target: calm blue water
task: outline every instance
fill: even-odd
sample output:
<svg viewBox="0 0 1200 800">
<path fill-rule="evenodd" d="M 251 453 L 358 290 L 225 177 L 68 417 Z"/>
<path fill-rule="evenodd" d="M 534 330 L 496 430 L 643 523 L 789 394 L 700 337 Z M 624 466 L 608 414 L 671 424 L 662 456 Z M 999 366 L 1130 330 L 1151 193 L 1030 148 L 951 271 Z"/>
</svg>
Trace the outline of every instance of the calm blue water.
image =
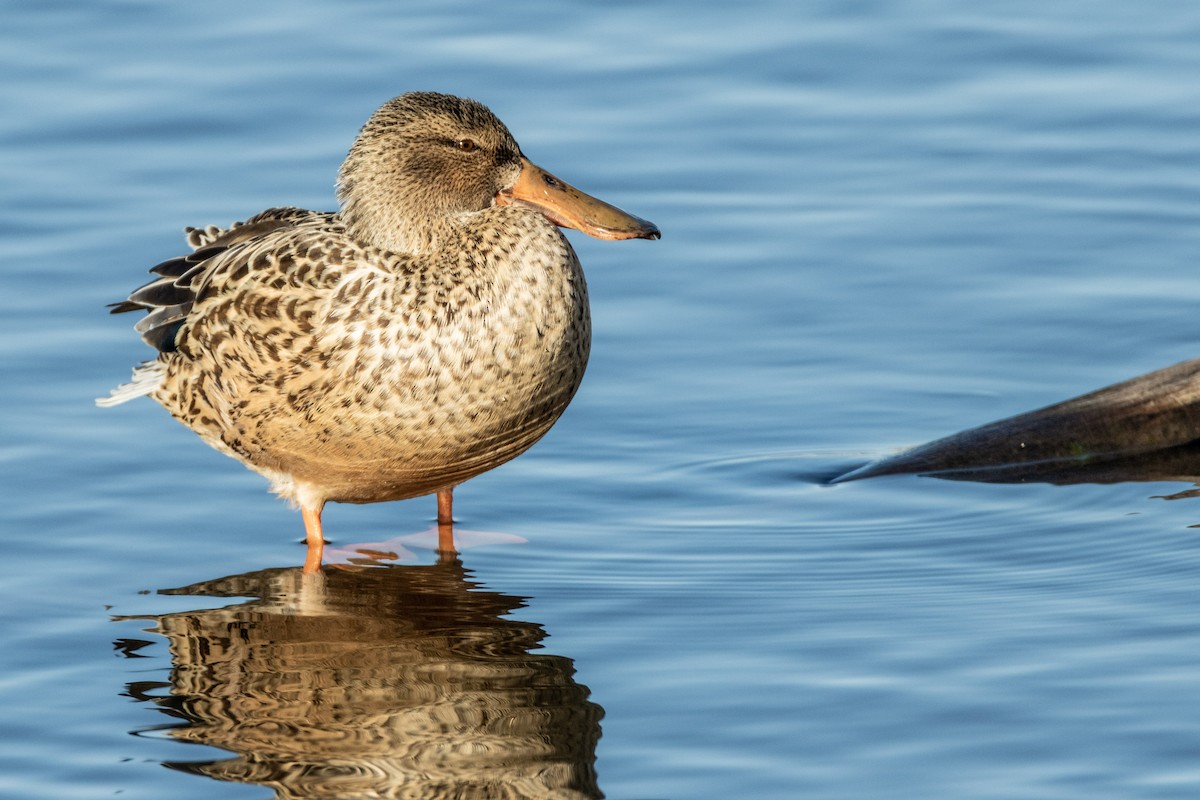
<svg viewBox="0 0 1200 800">
<path fill-rule="evenodd" d="M 0 587 L 0 793 L 3 798 L 183 798 L 356 797 L 405 780 L 413 796 L 459 777 L 617 798 L 1196 798 L 1200 787 L 1200 501 L 1164 499 L 1189 483 L 997 486 L 901 477 L 827 487 L 823 479 L 897 449 L 1196 356 L 1200 208 L 1200 7 L 1112 2 L 540 3 L 217 3 L 0 3 L 0 335 L 5 568 Z M 103 314 L 157 262 L 180 251 L 182 226 L 239 220 L 273 204 L 331 208 L 333 175 L 357 129 L 379 103 L 411 88 L 463 93 L 490 104 L 538 164 L 662 227 L 662 242 L 574 241 L 589 275 L 596 332 L 588 378 L 565 418 L 531 453 L 457 491 L 460 527 L 519 537 L 526 542 L 465 550 L 456 565 L 415 546 L 398 567 L 300 581 L 302 523 L 252 474 L 206 447 L 148 400 L 105 411 L 91 405 L 146 354 L 125 320 Z M 340 544 L 405 536 L 430 527 L 432 500 L 327 510 L 327 533 Z"/>
</svg>

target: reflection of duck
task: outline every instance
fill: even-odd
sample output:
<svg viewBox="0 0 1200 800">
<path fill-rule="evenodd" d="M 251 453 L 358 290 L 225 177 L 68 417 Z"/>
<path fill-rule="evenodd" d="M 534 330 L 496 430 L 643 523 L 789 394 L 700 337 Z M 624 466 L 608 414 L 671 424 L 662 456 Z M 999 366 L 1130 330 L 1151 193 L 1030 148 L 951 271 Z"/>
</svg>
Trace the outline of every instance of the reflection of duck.
<svg viewBox="0 0 1200 800">
<path fill-rule="evenodd" d="M 1195 481 L 1200 479 L 1200 358 L 1153 372 L 1048 407 L 963 431 L 859 468 L 837 479 L 841 481 L 895 474 L 920 474 L 950 479 L 994 482 L 1109 483 L 1123 481 Z"/>
<path fill-rule="evenodd" d="M 432 566 L 334 570 L 308 576 L 295 569 L 265 570 L 160 592 L 164 594 L 259 598 L 241 605 L 147 617 L 169 641 L 173 664 L 169 697 L 150 697 L 139 683 L 128 688 L 184 722 L 169 732 L 176 739 L 218 747 L 238 754 L 236 758 L 211 762 L 171 763 L 171 767 L 223 780 L 265 785 L 282 798 L 600 798 L 593 764 L 602 709 L 588 700 L 588 689 L 575 683 L 570 659 L 533 652 L 545 635 L 540 626 L 503 617 L 523 604 L 521 599 L 478 589 L 459 562 L 448 560 Z"/>
<path fill-rule="evenodd" d="M 274 490 L 302 507 L 310 547 L 309 569 L 320 562 L 322 508 L 326 501 L 368 503 L 438 493 L 439 522 L 450 522 L 452 487 L 517 456 L 544 435 L 565 408 L 580 384 L 589 353 L 590 325 L 585 283 L 577 257 L 557 226 L 573 227 L 601 239 L 659 238 L 656 226 L 586 195 L 529 163 L 505 125 L 480 103 L 446 95 L 414 92 L 385 103 L 364 126 L 339 172 L 339 213 L 275 208 L 226 229 L 191 229 L 187 239 L 196 251 L 153 268 L 158 277 L 112 311 L 148 310 L 136 327 L 160 355 L 135 370 L 133 380 L 99 403 L 110 406 L 148 393 L 208 443 L 271 479 Z"/>
</svg>

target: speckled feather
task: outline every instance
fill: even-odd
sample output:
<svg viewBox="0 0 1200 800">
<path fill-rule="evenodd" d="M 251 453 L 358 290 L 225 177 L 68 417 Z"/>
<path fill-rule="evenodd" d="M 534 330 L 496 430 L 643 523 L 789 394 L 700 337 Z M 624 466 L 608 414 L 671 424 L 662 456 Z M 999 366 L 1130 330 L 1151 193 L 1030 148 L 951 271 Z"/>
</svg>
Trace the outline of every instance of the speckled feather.
<svg viewBox="0 0 1200 800">
<path fill-rule="evenodd" d="M 112 310 L 147 309 L 138 329 L 161 354 L 135 373 L 135 382 L 114 394 L 115 403 L 146 392 L 207 442 L 267 476 L 281 495 L 317 509 L 324 501 L 367 502 L 402 499 L 451 487 L 519 455 L 548 431 L 580 385 L 589 355 L 590 327 L 586 287 L 576 254 L 556 226 L 543 215 L 520 205 L 494 205 L 490 197 L 513 180 L 521 152 L 509 133 L 483 106 L 439 95 L 408 95 L 384 106 L 363 129 L 339 177 L 342 210 L 336 214 L 274 208 L 233 227 L 188 229 L 188 241 L 196 252 L 158 265 L 155 279 Z M 493 160 L 478 174 L 454 170 L 459 153 L 441 145 L 466 131 Z M 411 150 L 430 163 L 392 163 Z M 434 179 L 410 178 L 423 170 Z"/>
</svg>

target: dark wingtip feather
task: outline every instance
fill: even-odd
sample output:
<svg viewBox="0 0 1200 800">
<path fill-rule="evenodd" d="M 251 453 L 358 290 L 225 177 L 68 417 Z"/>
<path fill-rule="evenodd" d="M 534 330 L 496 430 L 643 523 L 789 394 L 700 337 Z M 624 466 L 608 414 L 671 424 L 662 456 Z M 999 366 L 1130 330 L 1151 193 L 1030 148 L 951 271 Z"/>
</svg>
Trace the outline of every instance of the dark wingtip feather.
<svg viewBox="0 0 1200 800">
<path fill-rule="evenodd" d="M 157 326 L 149 329 L 142 334 L 142 340 L 161 353 L 177 351 L 176 338 L 183 325 L 183 320 L 179 320 L 170 324 Z"/>
<path fill-rule="evenodd" d="M 146 307 L 160 307 L 178 305 L 190 301 L 194 295 L 189 286 L 180 286 L 173 277 L 166 277 L 143 286 L 131 294 L 126 302 Z"/>
<path fill-rule="evenodd" d="M 159 275 L 165 277 L 178 278 L 194 265 L 195 262 L 189 261 L 188 256 L 181 256 L 166 260 L 156 265 L 149 270 L 150 273 Z"/>
<path fill-rule="evenodd" d="M 172 352 L 176 350 L 175 339 L 186 318 L 187 314 L 191 307 L 191 302 L 182 304 L 156 308 L 149 314 L 137 322 L 135 329 L 142 337 L 143 341 L 161 352 Z"/>
</svg>

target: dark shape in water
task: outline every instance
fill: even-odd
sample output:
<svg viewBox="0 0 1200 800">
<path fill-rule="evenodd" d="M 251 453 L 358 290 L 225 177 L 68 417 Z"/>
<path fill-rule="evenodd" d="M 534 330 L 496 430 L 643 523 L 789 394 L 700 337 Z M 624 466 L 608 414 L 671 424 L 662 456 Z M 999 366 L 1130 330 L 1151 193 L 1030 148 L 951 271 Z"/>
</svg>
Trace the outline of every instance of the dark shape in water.
<svg viewBox="0 0 1200 800">
<path fill-rule="evenodd" d="M 898 474 L 921 474 L 939 478 L 988 482 L 1112 483 L 1127 481 L 1195 481 L 1200 479 L 1200 358 L 1171 366 L 1067 401 L 964 431 L 863 466 L 837 478 L 835 482 Z"/>
<path fill-rule="evenodd" d="M 153 620 L 153 631 L 168 638 L 173 667 L 169 685 L 140 682 L 127 686 L 130 696 L 151 702 L 183 723 L 166 727 L 173 738 L 232 751 L 235 759 L 166 763 L 170 768 L 227 781 L 257 784 L 273 789 L 276 798 L 602 798 L 593 768 L 603 709 L 588 700 L 588 689 L 574 682 L 570 658 L 534 653 L 546 633 L 536 624 L 503 617 L 523 605 L 522 599 L 479 589 L 455 558 L 430 566 L 337 570 L 304 576 L 299 569 L 265 570 L 168 590 L 159 594 L 259 598 L 223 608 L 124 618 Z"/>
</svg>

